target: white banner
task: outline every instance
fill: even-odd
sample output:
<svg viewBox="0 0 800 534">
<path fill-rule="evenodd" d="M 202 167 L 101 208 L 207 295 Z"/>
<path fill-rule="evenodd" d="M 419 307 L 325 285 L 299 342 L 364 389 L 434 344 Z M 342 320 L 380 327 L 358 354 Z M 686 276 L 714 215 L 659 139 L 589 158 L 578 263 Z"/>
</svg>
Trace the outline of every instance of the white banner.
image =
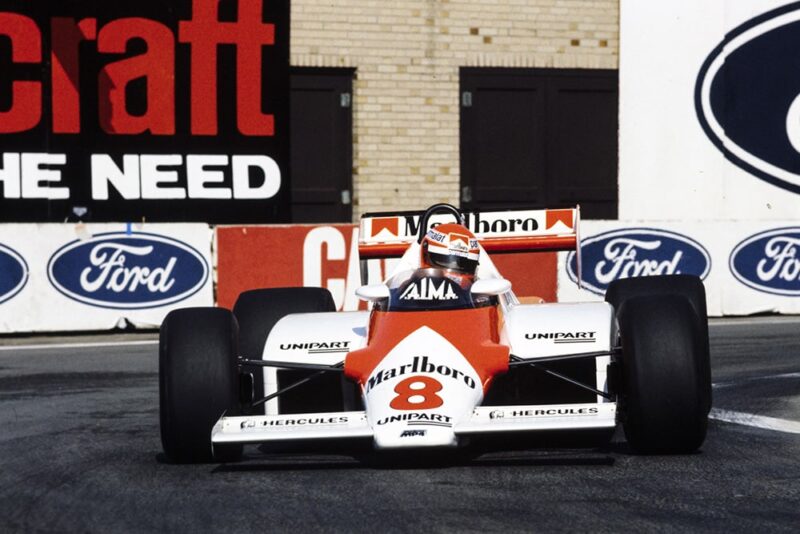
<svg viewBox="0 0 800 534">
<path fill-rule="evenodd" d="M 698 222 L 606 221 L 585 221 L 581 226 L 582 276 L 583 289 L 579 290 L 576 283 L 576 261 L 573 253 L 559 253 L 558 272 L 558 300 L 566 302 L 602 300 L 608 284 L 622 278 L 663 274 L 693 274 L 702 277 L 706 289 L 709 316 L 744 315 L 759 313 L 800 313 L 800 220 L 763 222 L 730 222 L 702 221 Z"/>
<path fill-rule="evenodd" d="M 0 224 L 0 333 L 59 331 L 104 330 L 129 323 L 139 327 L 157 327 L 170 310 L 180 307 L 214 305 L 211 254 L 212 231 L 206 224 L 147 224 L 100 223 L 94 224 Z"/>
<path fill-rule="evenodd" d="M 800 4 L 786 0 L 741 1 L 737 0 L 674 0 L 667 2 L 621 0 L 619 210 L 621 220 L 773 220 L 800 219 L 800 69 L 796 68 L 797 51 L 800 47 Z"/>
</svg>

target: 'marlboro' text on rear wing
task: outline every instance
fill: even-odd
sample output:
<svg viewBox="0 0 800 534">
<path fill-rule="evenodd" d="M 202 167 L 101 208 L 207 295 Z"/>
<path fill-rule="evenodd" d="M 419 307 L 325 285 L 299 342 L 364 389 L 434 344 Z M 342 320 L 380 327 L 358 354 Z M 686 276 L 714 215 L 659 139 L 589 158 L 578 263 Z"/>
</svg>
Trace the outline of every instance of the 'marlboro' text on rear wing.
<svg viewBox="0 0 800 534">
<path fill-rule="evenodd" d="M 578 230 L 580 213 L 579 207 L 564 209 L 550 209 L 503 211 L 462 212 L 467 227 L 475 234 L 481 245 L 489 253 L 577 250 L 579 241 Z M 400 257 L 411 243 L 418 238 L 422 212 L 402 212 L 398 213 L 376 213 L 362 215 L 359 236 L 359 256 L 361 260 L 380 258 Z M 430 217 L 426 231 L 431 227 L 448 222 L 454 222 L 452 214 L 437 214 Z"/>
</svg>

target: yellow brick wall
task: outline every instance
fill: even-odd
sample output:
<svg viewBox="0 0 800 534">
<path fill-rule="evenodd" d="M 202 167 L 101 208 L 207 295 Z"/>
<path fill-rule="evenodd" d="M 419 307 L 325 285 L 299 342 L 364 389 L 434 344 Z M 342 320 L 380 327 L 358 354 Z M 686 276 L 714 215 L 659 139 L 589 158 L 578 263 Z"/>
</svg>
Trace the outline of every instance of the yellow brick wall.
<svg viewBox="0 0 800 534">
<path fill-rule="evenodd" d="M 423 208 L 438 201 L 459 204 L 459 67 L 511 67 L 618 68 L 619 28 L 618 0 L 292 0 L 291 59 L 292 66 L 355 68 L 357 78 L 354 84 L 354 218 L 367 211 Z"/>
</svg>

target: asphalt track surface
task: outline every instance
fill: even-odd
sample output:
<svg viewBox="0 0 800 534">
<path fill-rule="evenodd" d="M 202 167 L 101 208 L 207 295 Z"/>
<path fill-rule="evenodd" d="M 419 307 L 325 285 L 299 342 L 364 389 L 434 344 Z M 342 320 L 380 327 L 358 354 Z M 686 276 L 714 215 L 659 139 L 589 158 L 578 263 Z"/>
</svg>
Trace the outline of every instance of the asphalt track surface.
<svg viewBox="0 0 800 534">
<path fill-rule="evenodd" d="M 134 338 L 145 343 L 107 346 L 65 347 L 51 343 L 117 343 L 131 338 L 110 337 L 60 340 L 0 339 L 0 532 L 315 532 L 420 531 L 449 532 L 600 531 L 627 532 L 742 531 L 797 532 L 800 527 L 800 317 L 713 321 L 711 328 L 715 418 L 701 452 L 687 456 L 634 456 L 619 438 L 606 449 L 573 450 L 551 449 L 493 453 L 470 460 L 435 466 L 365 466 L 346 456 L 311 454 L 265 455 L 255 447 L 246 449 L 245 460 L 236 464 L 170 465 L 161 456 L 158 421 L 157 349 L 148 336 Z M 20 346 L 47 343 L 41 348 Z"/>
</svg>

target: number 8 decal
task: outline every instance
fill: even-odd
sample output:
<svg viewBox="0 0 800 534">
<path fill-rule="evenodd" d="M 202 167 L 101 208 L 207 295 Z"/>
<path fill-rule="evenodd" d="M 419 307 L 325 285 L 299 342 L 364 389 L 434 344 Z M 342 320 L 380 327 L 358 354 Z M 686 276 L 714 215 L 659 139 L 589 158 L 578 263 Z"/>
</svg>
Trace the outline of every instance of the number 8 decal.
<svg viewBox="0 0 800 534">
<path fill-rule="evenodd" d="M 439 407 L 443 404 L 443 399 L 436 394 L 444 388 L 439 381 L 433 378 L 425 376 L 416 376 L 410 377 L 398 383 L 394 390 L 399 395 L 390 402 L 390 407 L 397 410 L 418 410 L 431 409 Z"/>
</svg>

